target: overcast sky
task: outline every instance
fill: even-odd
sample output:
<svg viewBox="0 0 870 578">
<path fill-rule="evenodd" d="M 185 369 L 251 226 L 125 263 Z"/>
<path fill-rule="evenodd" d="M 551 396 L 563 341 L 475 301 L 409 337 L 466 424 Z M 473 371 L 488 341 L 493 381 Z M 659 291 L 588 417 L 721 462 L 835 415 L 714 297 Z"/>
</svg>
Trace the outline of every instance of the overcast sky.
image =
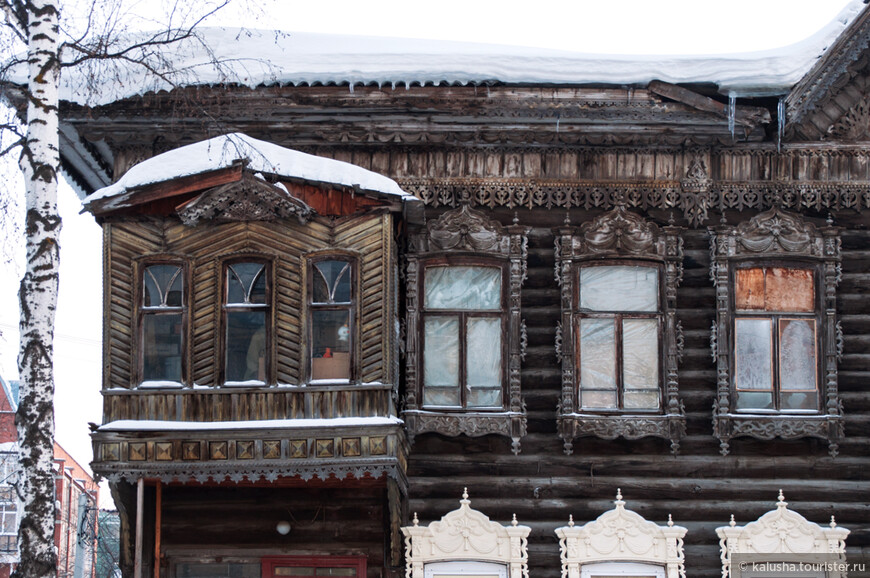
<svg viewBox="0 0 870 578">
<path fill-rule="evenodd" d="M 662 0 L 613 0 L 517 1 L 445 0 L 424 3 L 405 0 L 322 0 L 256 2 L 231 10 L 208 24 L 344 34 L 409 37 L 522 45 L 595 53 L 650 54 L 703 54 L 756 51 L 789 45 L 807 37 L 831 21 L 850 2 L 846 0 Z M 64 183 L 59 194 L 64 223 L 61 241 L 61 282 L 56 331 L 56 378 L 57 440 L 85 466 L 92 459 L 87 422 L 100 422 L 102 267 L 101 231 L 90 215 L 79 215 L 80 202 Z M 23 256 L 0 268 L 0 374 L 8 378 L 17 378 L 17 283 L 22 271 Z M 262 6 L 267 16 L 256 19 L 255 6 Z"/>
</svg>

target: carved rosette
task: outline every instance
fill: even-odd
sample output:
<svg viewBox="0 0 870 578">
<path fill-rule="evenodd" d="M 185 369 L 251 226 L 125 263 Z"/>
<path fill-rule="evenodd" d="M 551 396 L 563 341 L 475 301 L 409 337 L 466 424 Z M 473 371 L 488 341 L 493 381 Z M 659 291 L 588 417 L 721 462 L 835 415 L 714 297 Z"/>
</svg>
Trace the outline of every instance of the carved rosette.
<svg viewBox="0 0 870 578">
<path fill-rule="evenodd" d="M 313 211 L 306 203 L 294 197 L 280 184 L 276 185 L 245 172 L 241 180 L 209 189 L 179 208 L 177 212 L 183 223 L 188 226 L 195 226 L 201 222 L 266 221 L 296 217 L 302 225 L 312 217 Z"/>
<path fill-rule="evenodd" d="M 406 258 L 406 374 L 407 392 L 405 396 L 403 416 L 410 440 L 418 433 L 434 432 L 450 436 L 500 434 L 511 438 L 513 453 L 520 453 L 520 440 L 526 433 L 525 405 L 521 391 L 521 369 L 524 339 L 523 322 L 521 318 L 521 288 L 526 276 L 529 228 L 516 224 L 505 226 L 463 203 L 459 208 L 448 211 L 426 225 L 422 231 L 409 236 Z M 448 256 L 464 256 L 502 264 L 508 273 L 506 324 L 507 356 L 505 367 L 505 407 L 500 411 L 445 411 L 425 409 L 422 405 L 422 353 L 418 341 L 423 277 L 422 273 L 426 261 Z"/>
<path fill-rule="evenodd" d="M 485 562 L 503 565 L 507 568 L 509 578 L 528 578 L 528 564 L 527 541 L 531 528 L 518 524 L 515 516 L 509 525 L 505 526 L 491 520 L 484 514 L 471 508 L 467 490 L 463 492 L 459 508 L 444 515 L 439 521 L 433 521 L 427 526 L 421 526 L 415 513 L 413 520 L 413 525 L 401 528 L 406 543 L 406 578 L 423 578 L 426 565 L 430 563 L 471 562 Z"/>
<path fill-rule="evenodd" d="M 667 525 L 661 526 L 647 520 L 635 512 L 627 509 L 618 489 L 614 508 L 581 527 L 575 526 L 571 516 L 568 526 L 556 528 L 556 534 L 559 539 L 563 578 L 580 577 L 583 565 L 619 561 L 664 566 L 667 578 L 685 578 L 685 557 L 683 549 L 683 541 L 688 529 L 676 525 L 669 519 Z"/>
<path fill-rule="evenodd" d="M 799 216 L 774 207 L 737 226 L 722 226 L 710 229 L 711 266 L 710 275 L 716 290 L 716 315 L 711 340 L 711 350 L 717 366 L 717 390 L 713 410 L 714 435 L 720 440 L 721 454 L 728 455 L 731 438 L 745 436 L 767 440 L 776 438 L 791 439 L 813 437 L 828 440 L 830 455 L 837 456 L 840 439 L 844 436 L 844 422 L 838 392 L 837 373 L 838 345 L 837 341 L 836 288 L 840 280 L 841 242 L 838 229 L 830 225 L 817 227 Z M 822 409 L 815 415 L 808 415 L 732 412 L 731 403 L 732 361 L 732 321 L 733 317 L 731 271 L 736 262 L 774 260 L 782 262 L 794 261 L 817 264 L 821 271 L 821 288 L 823 307 L 818 335 L 819 351 L 822 356 Z"/>
<path fill-rule="evenodd" d="M 781 490 L 774 510 L 767 512 L 757 520 L 743 526 L 737 526 L 732 514 L 730 525 L 716 528 L 720 543 L 722 566 L 722 578 L 731 577 L 731 562 L 733 554 L 750 554 L 754 555 L 775 554 L 815 554 L 826 557 L 845 559 L 845 541 L 850 531 L 837 525 L 833 517 L 827 527 L 811 522 L 793 510 L 789 510 Z M 831 578 L 845 578 L 845 574 L 835 570 L 825 575 Z"/>
<path fill-rule="evenodd" d="M 567 454 L 573 453 L 573 440 L 586 435 L 604 439 L 658 437 L 670 440 L 672 452 L 679 451 L 679 440 L 685 436 L 685 413 L 679 397 L 678 366 L 682 351 L 681 330 L 676 315 L 676 293 L 683 276 L 681 228 L 669 226 L 661 228 L 620 205 L 579 227 L 565 226 L 556 229 L 556 269 L 561 291 L 561 315 L 557 346 L 562 366 L 562 387 L 558 413 L 558 428 Z M 576 299 L 580 266 L 588 261 L 604 259 L 634 259 L 656 262 L 662 265 L 665 300 L 663 304 L 662 383 L 663 410 L 661 414 L 635 414 L 624 412 L 617 415 L 582 411 L 577 405 L 578 377 L 573 356 L 567 353 L 575 349 Z"/>
</svg>

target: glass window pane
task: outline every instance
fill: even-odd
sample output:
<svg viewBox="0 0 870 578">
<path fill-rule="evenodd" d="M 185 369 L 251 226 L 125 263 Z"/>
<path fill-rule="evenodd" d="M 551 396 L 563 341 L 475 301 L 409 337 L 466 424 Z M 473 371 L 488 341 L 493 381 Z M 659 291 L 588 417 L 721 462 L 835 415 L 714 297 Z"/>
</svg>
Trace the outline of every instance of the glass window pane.
<svg viewBox="0 0 870 578">
<path fill-rule="evenodd" d="M 500 268 L 490 267 L 456 266 L 458 267 L 430 267 L 425 269 L 424 307 L 431 309 L 494 310 L 501 310 L 501 290 L 502 272 Z"/>
<path fill-rule="evenodd" d="M 142 372 L 142 381 L 181 381 L 182 337 L 182 313 L 168 314 L 145 313 L 143 317 L 142 349 L 143 353 Z"/>
<path fill-rule="evenodd" d="M 256 380 L 266 382 L 266 365 L 265 360 L 266 348 L 265 311 L 226 311 L 226 381 L 243 381 Z"/>
<path fill-rule="evenodd" d="M 263 263 L 237 263 L 227 266 L 227 303 L 243 304 L 252 303 L 265 303 L 265 272 Z"/>
<path fill-rule="evenodd" d="M 653 312 L 658 310 L 658 269 L 653 267 L 627 266 L 602 266 L 600 267 L 583 267 L 580 271 L 580 308 L 593 311 L 646 311 Z"/>
<path fill-rule="evenodd" d="M 623 398 L 623 403 L 624 409 L 637 409 L 650 410 L 659 408 L 659 390 L 625 390 Z"/>
<path fill-rule="evenodd" d="M 175 575 L 179 578 L 261 578 L 262 574 L 261 568 L 259 563 L 180 563 L 176 566 Z"/>
<path fill-rule="evenodd" d="M 659 384 L 658 319 L 623 319 L 623 383 L 625 389 L 657 389 Z"/>
<path fill-rule="evenodd" d="M 357 572 L 357 569 L 353 567 L 321 567 L 316 569 L 315 576 L 340 576 L 344 577 L 351 576 L 356 576 Z"/>
<path fill-rule="evenodd" d="M 815 320 L 811 319 L 779 319 L 780 369 L 780 386 L 781 390 L 806 391 L 816 391 L 816 342 Z"/>
<path fill-rule="evenodd" d="M 737 390 L 772 390 L 772 319 L 759 319 L 737 318 L 735 322 L 735 385 Z"/>
<path fill-rule="evenodd" d="M 351 303 L 351 270 L 350 263 L 343 261 L 322 261 L 315 264 L 315 270 L 313 298 L 313 303 Z"/>
<path fill-rule="evenodd" d="M 273 568 L 273 576 L 315 576 L 315 567 L 300 567 L 288 566 L 286 567 L 277 567 Z"/>
<path fill-rule="evenodd" d="M 144 294 L 143 307 L 178 307 L 182 305 L 183 282 L 182 268 L 175 265 L 151 265 L 146 268 L 143 274 L 144 288 Z"/>
<path fill-rule="evenodd" d="M 479 318 L 473 317 L 467 319 L 466 350 L 466 370 L 468 390 L 468 406 L 502 407 L 502 375 L 501 319 L 495 318 Z"/>
<path fill-rule="evenodd" d="M 615 320 L 611 319 L 581 318 L 580 323 L 580 385 L 582 392 L 582 403 L 584 407 L 616 407 L 616 361 Z M 613 390 L 612 397 L 599 394 L 587 396 L 586 390 Z"/>
<path fill-rule="evenodd" d="M 764 269 L 760 268 L 753 268 L 751 269 L 738 269 L 736 272 L 736 308 L 739 310 L 764 310 L 764 305 L 765 286 L 764 279 Z"/>
<path fill-rule="evenodd" d="M 427 405 L 460 405 L 459 382 L 459 321 L 457 317 L 439 316 L 425 317 L 424 328 L 424 366 L 423 371 L 424 397 L 423 402 Z"/>
<path fill-rule="evenodd" d="M 765 308 L 769 311 L 813 312 L 815 299 L 813 271 L 804 269 L 770 268 L 766 270 L 765 288 Z"/>
<path fill-rule="evenodd" d="M 799 392 L 791 391 L 782 391 L 780 394 L 781 405 L 780 410 L 817 410 L 819 402 L 818 392 L 803 391 Z"/>
<path fill-rule="evenodd" d="M 617 408 L 617 394 L 616 390 L 608 391 L 591 391 L 583 390 L 581 393 L 581 407 L 585 409 L 613 409 Z"/>
<path fill-rule="evenodd" d="M 312 362 L 311 379 L 350 379 L 350 362 L 351 342 L 349 325 L 350 321 L 349 310 L 344 310 L 314 310 L 311 315 L 312 323 L 311 331 L 312 339 Z"/>
</svg>

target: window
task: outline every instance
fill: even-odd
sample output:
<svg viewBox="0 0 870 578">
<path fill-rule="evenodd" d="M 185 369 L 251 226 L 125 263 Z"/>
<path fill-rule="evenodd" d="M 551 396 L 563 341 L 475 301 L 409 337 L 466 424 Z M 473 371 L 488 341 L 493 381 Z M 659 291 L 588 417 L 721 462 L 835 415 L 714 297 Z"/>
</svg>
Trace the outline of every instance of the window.
<svg viewBox="0 0 870 578">
<path fill-rule="evenodd" d="M 143 290 L 140 311 L 141 343 L 141 365 L 140 376 L 142 382 L 172 382 L 179 383 L 183 381 L 184 321 L 185 305 L 184 268 L 178 264 L 162 263 L 145 266 L 142 273 L 142 284 Z"/>
<path fill-rule="evenodd" d="M 501 267 L 474 266 L 433 266 L 425 268 L 423 300 L 423 407 L 493 408 L 502 409 L 503 405 L 503 346 L 502 334 L 504 323 L 502 295 L 503 273 Z"/>
<path fill-rule="evenodd" d="M 734 374 L 734 406 L 737 411 L 753 410 L 816 411 L 819 406 L 817 379 L 817 327 L 814 269 L 775 267 L 747 267 L 735 269 Z"/>
<path fill-rule="evenodd" d="M 354 320 L 353 309 L 354 268 L 351 261 L 344 259 L 327 258 L 311 262 L 310 270 L 311 284 L 309 309 L 310 321 L 310 380 L 351 380 L 353 373 Z"/>
<path fill-rule="evenodd" d="M 658 267 L 652 266 L 621 265 L 584 266 L 579 269 L 579 301 L 575 323 L 580 362 L 579 405 L 582 410 L 618 410 L 657 411 L 661 406 L 659 330 L 661 326 Z"/>
<path fill-rule="evenodd" d="M 817 437 L 828 441 L 831 454 L 836 455 L 844 426 L 837 391 L 838 327 L 836 319 L 836 288 L 839 278 L 840 242 L 838 230 L 830 225 L 819 228 L 796 215 L 773 208 L 735 227 L 722 225 L 711 232 L 711 276 L 716 287 L 717 316 L 713 326 L 711 342 L 718 378 L 714 410 L 714 428 L 723 455 L 728 453 L 732 437 L 748 436 L 759 439 Z"/>
<path fill-rule="evenodd" d="M 665 578 L 665 568 L 661 566 L 649 564 L 627 563 L 621 563 L 609 562 L 584 565 L 581 570 L 580 578 L 606 578 L 621 577 L 644 578 Z"/>
<path fill-rule="evenodd" d="M 266 382 L 269 370 L 268 355 L 269 298 L 267 265 L 263 262 L 242 261 L 226 264 L 225 269 L 225 300 L 224 311 L 225 333 L 225 363 L 224 370 L 226 383 Z"/>
<path fill-rule="evenodd" d="M 557 333 L 557 349 L 562 365 L 562 392 L 558 420 L 566 454 L 572 453 L 574 439 L 592 435 L 604 439 L 655 437 L 670 440 L 672 452 L 677 453 L 680 439 L 685 435 L 685 418 L 678 392 L 677 366 L 681 353 L 681 329 L 676 317 L 676 290 L 682 275 L 682 240 L 677 227 L 660 227 L 619 206 L 578 227 L 564 226 L 556 230 L 557 278 L 561 286 L 562 317 Z"/>
<path fill-rule="evenodd" d="M 8 553 L 17 551 L 17 533 L 18 529 L 17 510 L 17 496 L 13 485 L 17 480 L 18 460 L 18 454 L 14 452 L 2 452 L 0 456 L 0 552 Z"/>
<path fill-rule="evenodd" d="M 262 576 L 266 578 L 291 577 L 305 577 L 316 578 L 320 577 L 365 578 L 366 574 L 366 558 L 361 556 L 332 556 L 330 557 L 292 557 L 264 558 L 262 563 L 263 567 Z"/>
<path fill-rule="evenodd" d="M 523 325 L 520 315 L 521 288 L 525 275 L 528 228 L 515 224 L 505 227 L 465 204 L 429 222 L 423 230 L 411 234 L 407 262 L 406 340 L 407 386 L 403 416 L 410 439 L 419 433 L 435 432 L 450 436 L 500 434 L 511 438 L 513 452 L 519 452 L 520 438 L 526 433 L 526 420 L 520 385 L 520 365 L 523 354 Z"/>
</svg>

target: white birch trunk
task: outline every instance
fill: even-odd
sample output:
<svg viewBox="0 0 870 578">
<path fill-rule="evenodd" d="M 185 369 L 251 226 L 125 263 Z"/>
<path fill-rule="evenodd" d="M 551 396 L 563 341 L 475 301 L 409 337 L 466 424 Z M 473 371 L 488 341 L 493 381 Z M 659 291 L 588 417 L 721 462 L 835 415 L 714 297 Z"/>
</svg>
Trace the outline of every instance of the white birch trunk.
<svg viewBox="0 0 870 578">
<path fill-rule="evenodd" d="M 18 363 L 21 382 L 19 408 L 16 416 L 21 468 L 17 489 L 23 506 L 19 532 L 20 563 L 14 575 L 29 578 L 55 577 L 56 558 L 54 547 L 55 504 L 52 462 L 54 429 L 53 397 L 54 389 L 53 364 L 53 336 L 58 284 L 60 218 L 57 209 L 58 133 L 58 89 L 59 77 L 58 12 L 55 0 L 30 0 L 28 7 L 29 104 L 27 114 L 27 140 L 19 163 L 25 177 L 26 195 L 25 233 L 26 237 L 26 270 L 20 286 L 20 346 Z"/>
</svg>

